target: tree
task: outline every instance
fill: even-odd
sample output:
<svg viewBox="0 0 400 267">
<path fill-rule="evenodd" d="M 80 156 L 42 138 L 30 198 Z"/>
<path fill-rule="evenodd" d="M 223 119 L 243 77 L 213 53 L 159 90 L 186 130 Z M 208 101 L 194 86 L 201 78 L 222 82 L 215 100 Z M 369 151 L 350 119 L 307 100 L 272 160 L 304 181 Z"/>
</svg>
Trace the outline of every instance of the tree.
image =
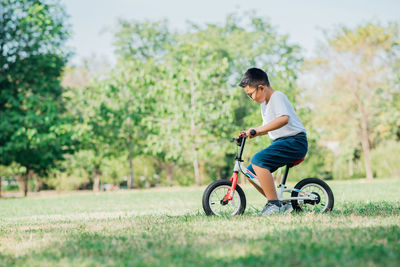
<svg viewBox="0 0 400 267">
<path fill-rule="evenodd" d="M 103 173 L 103 164 L 113 158 L 115 154 L 112 145 L 116 136 L 116 125 L 110 118 L 109 109 L 104 105 L 105 93 L 105 87 L 101 81 L 110 73 L 109 63 L 105 59 L 90 57 L 85 59 L 80 65 L 66 67 L 63 73 L 62 85 L 65 89 L 63 94 L 67 101 L 66 106 L 67 112 L 71 117 L 75 118 L 74 125 L 74 137 L 79 141 L 78 152 L 70 158 L 63 164 L 68 174 L 76 175 L 80 173 L 91 180 L 93 191 L 98 192 L 100 189 L 101 178 Z M 84 188 L 88 185 L 85 177 L 81 177 Z M 61 172 L 55 172 L 59 177 Z"/>
<path fill-rule="evenodd" d="M 102 81 L 104 96 L 101 102 L 102 109 L 107 112 L 108 119 L 104 120 L 109 127 L 109 132 L 116 132 L 112 139 L 109 139 L 109 143 L 113 146 L 115 152 L 120 155 L 128 155 L 129 171 L 128 188 L 134 188 L 134 178 L 133 161 L 135 157 L 142 154 L 146 136 L 148 131 L 143 122 L 143 118 L 147 116 L 151 111 L 152 102 L 149 96 L 148 92 L 151 88 L 154 78 L 152 75 L 153 66 L 136 61 L 130 61 L 122 63 L 121 61 L 116 67 L 108 76 L 108 78 Z"/>
<path fill-rule="evenodd" d="M 168 49 L 173 42 L 173 33 L 170 32 L 166 21 L 144 22 L 120 20 L 114 33 L 114 44 L 116 48 L 116 53 L 118 57 L 118 62 L 115 68 L 103 82 L 107 96 L 104 103 L 114 115 L 114 119 L 118 124 L 118 135 L 115 144 L 119 151 L 127 151 L 130 172 L 128 182 L 128 187 L 133 189 L 134 179 L 133 161 L 135 157 L 143 153 L 145 141 L 148 134 L 148 128 L 144 123 L 144 118 L 151 114 L 155 105 L 157 105 L 153 90 L 157 82 L 161 77 L 159 73 L 159 65 Z"/>
<path fill-rule="evenodd" d="M 0 31 L 0 122 L 0 164 L 9 165 L 14 161 L 27 169 L 24 175 L 24 194 L 27 195 L 27 189 L 28 176 L 33 172 L 44 176 L 48 170 L 55 165 L 57 161 L 63 159 L 63 155 L 73 151 L 73 142 L 71 135 L 69 119 L 63 114 L 65 110 L 62 95 L 62 88 L 60 84 L 60 76 L 65 65 L 68 54 L 66 54 L 63 45 L 68 36 L 68 32 L 65 22 L 66 15 L 60 4 L 56 1 L 45 1 L 29 0 L 23 1 L 10 0 L 1 2 Z"/>
<path fill-rule="evenodd" d="M 251 16 L 246 17 L 247 23 L 241 22 L 235 14 L 228 17 L 225 25 L 208 25 L 204 28 L 192 24 L 192 29 L 186 33 L 178 36 L 174 45 L 166 55 L 162 70 L 163 78 L 159 85 L 158 103 L 155 114 L 162 114 L 161 118 L 155 118 L 154 123 L 158 130 L 149 143 L 153 151 L 164 152 L 165 157 L 192 164 L 196 186 L 201 183 L 201 168 L 208 164 L 215 164 L 217 158 L 224 158 L 225 154 L 229 152 L 226 139 L 243 127 L 243 117 L 253 114 L 259 114 L 257 107 L 250 104 L 240 95 L 241 89 L 236 85 L 242 74 L 248 67 L 256 65 L 266 69 L 271 76 L 276 78 L 276 84 L 283 86 L 284 92 L 289 92 L 289 96 L 295 95 L 293 82 L 295 78 L 294 74 L 301 60 L 297 53 L 298 47 L 287 44 L 287 37 L 278 35 L 273 29 L 269 23 L 259 17 Z M 240 116 L 236 110 L 245 110 Z M 240 97 L 240 101 L 235 101 L 234 97 Z"/>
<path fill-rule="evenodd" d="M 351 162 L 360 142 L 363 155 L 365 172 L 367 179 L 373 179 L 373 174 L 370 156 L 371 150 L 378 140 L 378 129 L 385 125 L 390 125 L 390 115 L 382 120 L 382 106 L 390 106 L 396 95 L 396 89 L 398 95 L 398 86 L 393 87 L 389 86 L 395 74 L 391 63 L 398 53 L 397 47 L 400 41 L 399 30 L 396 24 L 383 25 L 367 23 L 353 29 L 342 27 L 333 32 L 332 36 L 327 36 L 327 42 L 322 48 L 318 56 L 312 60 L 309 66 L 313 73 L 318 79 L 313 91 L 314 99 L 315 123 L 319 125 L 327 138 L 340 141 L 342 148 L 347 148 L 347 154 Z"/>
<path fill-rule="evenodd" d="M 72 91 L 73 97 L 73 102 L 76 103 L 75 107 L 70 106 L 69 111 L 79 119 L 76 124 L 76 135 L 80 142 L 79 146 L 80 152 L 76 156 L 81 167 L 85 168 L 88 174 L 92 176 L 93 186 L 93 191 L 100 191 L 100 178 L 102 175 L 102 168 L 104 163 L 108 158 L 112 158 L 117 152 L 115 145 L 118 135 L 120 124 L 115 118 L 113 111 L 107 105 L 105 92 L 106 88 L 102 81 L 94 80 L 87 85 L 81 88 L 76 88 Z"/>
</svg>

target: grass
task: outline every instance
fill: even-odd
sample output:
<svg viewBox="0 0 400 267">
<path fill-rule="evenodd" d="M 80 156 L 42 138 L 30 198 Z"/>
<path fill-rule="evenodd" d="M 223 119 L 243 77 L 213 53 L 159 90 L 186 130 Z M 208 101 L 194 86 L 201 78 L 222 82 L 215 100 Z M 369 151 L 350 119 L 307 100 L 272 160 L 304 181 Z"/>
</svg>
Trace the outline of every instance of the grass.
<svg viewBox="0 0 400 267">
<path fill-rule="evenodd" d="M 103 193 L 65 193 L 58 195 L 0 199 L 0 266 L 83 266 L 113 265 L 124 266 L 228 266 L 265 266 L 269 264 L 279 266 L 398 266 L 400 262 L 400 180 L 391 179 L 364 183 L 357 181 L 329 182 L 335 196 L 335 208 L 331 214 L 302 214 L 280 215 L 260 218 L 251 215 L 254 208 L 261 208 L 265 201 L 252 187 L 244 186 L 248 204 L 246 215 L 230 218 L 206 217 L 201 209 L 201 199 L 204 188 L 171 188 Z"/>
</svg>

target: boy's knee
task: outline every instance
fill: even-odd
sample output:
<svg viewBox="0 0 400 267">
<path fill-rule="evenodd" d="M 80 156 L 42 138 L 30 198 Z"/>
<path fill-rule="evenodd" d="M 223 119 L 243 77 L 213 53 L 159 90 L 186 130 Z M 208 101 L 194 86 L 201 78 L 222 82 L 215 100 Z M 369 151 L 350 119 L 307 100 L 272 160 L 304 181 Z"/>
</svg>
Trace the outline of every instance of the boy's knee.
<svg viewBox="0 0 400 267">
<path fill-rule="evenodd" d="M 258 169 L 263 171 L 267 171 L 270 172 L 270 170 L 266 167 L 261 166 L 256 164 L 252 164 L 253 169 Z"/>
<path fill-rule="evenodd" d="M 255 174 L 256 173 L 255 170 L 256 169 L 263 171 L 264 171 L 268 172 L 272 174 L 276 169 L 277 168 L 272 168 L 267 166 L 263 166 L 261 163 L 260 165 L 252 163 L 251 165 L 252 167 L 252 171 L 253 169 Z"/>
</svg>

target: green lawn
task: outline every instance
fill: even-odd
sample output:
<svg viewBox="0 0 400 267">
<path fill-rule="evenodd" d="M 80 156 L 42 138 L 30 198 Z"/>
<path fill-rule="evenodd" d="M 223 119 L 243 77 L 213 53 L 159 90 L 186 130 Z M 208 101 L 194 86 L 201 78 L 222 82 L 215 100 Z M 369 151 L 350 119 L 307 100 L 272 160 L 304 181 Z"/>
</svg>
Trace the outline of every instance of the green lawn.
<svg viewBox="0 0 400 267">
<path fill-rule="evenodd" d="M 0 266 L 16 265 L 21 266 L 77 266 L 120 265 L 161 266 L 191 266 L 195 265 L 210 266 L 264 266 L 268 265 L 285 266 L 400 266 L 400 180 L 393 179 L 362 183 L 358 181 L 344 182 L 329 182 L 335 196 L 335 206 L 332 214 L 298 214 L 257 217 L 251 215 L 254 208 L 261 209 L 265 201 L 252 187 L 244 186 L 248 204 L 245 216 L 230 218 L 206 217 L 201 209 L 201 199 L 204 188 L 171 188 L 103 193 L 74 193 L 23 198 L 0 199 Z"/>
</svg>

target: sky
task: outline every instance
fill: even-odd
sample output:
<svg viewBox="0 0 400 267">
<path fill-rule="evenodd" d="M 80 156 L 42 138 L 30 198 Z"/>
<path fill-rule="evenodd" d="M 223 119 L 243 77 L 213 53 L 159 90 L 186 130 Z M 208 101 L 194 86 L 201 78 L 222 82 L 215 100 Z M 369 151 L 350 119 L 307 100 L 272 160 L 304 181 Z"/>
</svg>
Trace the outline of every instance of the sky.
<svg viewBox="0 0 400 267">
<path fill-rule="evenodd" d="M 111 32 L 118 18 L 137 20 L 154 20 L 167 19 L 171 28 L 181 30 L 185 30 L 188 21 L 199 24 L 214 23 L 223 23 L 227 14 L 234 12 L 251 11 L 260 16 L 268 18 L 273 26 L 277 29 L 279 34 L 288 34 L 291 42 L 302 47 L 306 56 L 311 56 L 318 42 L 323 40 L 323 30 L 331 30 L 340 25 L 351 27 L 371 21 L 385 23 L 389 21 L 396 21 L 400 23 L 400 0 L 330 0 L 273 0 L 198 0 L 194 1 L 186 0 L 139 0 L 61 0 L 70 16 L 69 22 L 72 26 L 72 36 L 68 43 L 76 55 L 72 59 L 71 64 L 79 64 L 84 58 L 93 57 L 100 59 L 105 59 L 112 63 L 116 61 L 113 53 L 112 36 Z"/>
</svg>

